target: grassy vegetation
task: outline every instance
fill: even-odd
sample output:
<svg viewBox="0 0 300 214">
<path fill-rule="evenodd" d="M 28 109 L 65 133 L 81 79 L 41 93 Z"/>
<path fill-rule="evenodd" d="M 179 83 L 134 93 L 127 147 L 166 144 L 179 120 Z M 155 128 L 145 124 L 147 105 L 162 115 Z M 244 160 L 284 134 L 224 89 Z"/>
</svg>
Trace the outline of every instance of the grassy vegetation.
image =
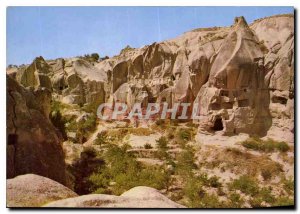
<svg viewBox="0 0 300 214">
<path fill-rule="evenodd" d="M 294 204 L 294 198 L 292 198 L 285 196 L 281 196 L 277 198 L 276 199 L 276 200 L 274 204 L 271 205 L 273 206 L 293 206 Z"/>
<path fill-rule="evenodd" d="M 153 148 L 151 144 L 147 143 L 145 145 L 144 143 L 144 148 L 147 149 L 152 149 Z"/>
<path fill-rule="evenodd" d="M 66 125 L 66 130 L 70 132 L 75 132 L 76 134 L 76 143 L 83 143 L 87 140 L 91 133 L 93 133 L 96 129 L 96 122 L 97 118 L 95 114 L 91 113 L 87 116 L 87 118 L 86 119 L 76 122 L 76 120 L 72 120 L 68 122 L 68 125 Z"/>
<path fill-rule="evenodd" d="M 254 196 L 258 194 L 259 192 L 259 190 L 258 181 L 254 178 L 247 175 L 243 175 L 239 177 L 240 178 L 234 180 L 230 185 L 230 189 L 237 190 L 239 190 L 244 193 L 249 195 Z"/>
<path fill-rule="evenodd" d="M 184 149 L 189 141 L 192 141 L 194 139 L 196 132 L 197 131 L 193 128 L 180 128 L 176 130 L 175 135 L 175 139 L 176 143 L 180 146 L 180 148 Z"/>
<path fill-rule="evenodd" d="M 191 146 L 187 146 L 185 150 L 184 150 L 178 155 L 177 159 L 176 170 L 177 174 L 184 176 L 188 176 L 193 175 L 193 170 L 197 168 L 197 166 L 195 163 L 195 151 Z"/>
<path fill-rule="evenodd" d="M 294 183 L 294 179 L 284 179 L 282 180 L 283 186 L 285 190 L 289 195 L 294 194 L 294 188 L 295 190 Z"/>
<path fill-rule="evenodd" d="M 250 176 L 256 176 L 261 175 L 265 176 L 264 179 L 268 180 L 273 177 L 279 175 L 283 173 L 282 165 L 272 160 L 265 154 L 261 155 L 254 155 L 248 152 L 242 151 L 236 148 L 227 148 L 224 150 L 216 150 L 210 154 L 211 160 L 207 162 L 202 163 L 202 165 L 210 169 L 213 169 L 222 165 L 222 170 L 224 171 L 229 170 L 233 173 L 238 174 L 246 174 Z"/>
<path fill-rule="evenodd" d="M 286 152 L 290 149 L 287 143 L 283 142 L 279 142 L 271 139 L 266 140 L 262 140 L 258 138 L 249 138 L 241 143 L 245 148 L 258 151 L 267 152 L 272 152 L 277 151 L 282 152 Z"/>
<path fill-rule="evenodd" d="M 245 202 L 245 201 L 241 195 L 234 192 L 229 194 L 227 203 L 225 207 L 226 208 L 239 208 L 243 207 L 243 206 Z"/>
<path fill-rule="evenodd" d="M 284 177 L 282 166 L 269 158 L 267 152 L 280 151 L 282 155 L 289 155 L 285 143 L 271 140 L 263 141 L 254 138 L 241 143 L 244 147 L 255 150 L 265 152 L 260 155 L 256 155 L 236 148 L 214 149 L 208 154 L 203 153 L 208 159 L 196 157 L 196 147 L 192 143 L 196 133 L 196 127 L 192 124 L 179 124 L 166 121 L 159 121 L 153 126 L 157 129 L 123 127 L 107 130 L 98 134 L 93 144 L 99 145 L 103 149 L 96 154 L 92 151 L 85 151 L 85 156 L 90 157 L 85 159 L 86 167 L 78 167 L 85 172 L 81 184 L 78 188 L 89 192 L 119 195 L 136 186 L 147 186 L 162 190 L 174 200 L 189 207 L 206 208 L 238 208 L 248 206 L 255 207 L 293 205 L 294 183 L 293 179 L 283 179 L 278 185 L 282 192 L 280 197 L 276 196 L 277 188 L 272 189 L 272 185 L 269 181 L 276 176 Z M 162 135 L 156 142 L 156 152 L 151 144 L 145 144 L 144 149 L 154 149 L 146 152 L 150 158 L 159 158 L 159 164 L 151 165 L 147 162 L 139 162 L 131 150 L 129 145 L 122 145 L 125 137 L 130 134 L 142 136 L 150 135 L 158 130 Z M 232 173 L 242 175 L 229 183 L 222 183 L 217 176 L 204 173 L 201 168 L 212 169 L 217 167 L 222 168 L 224 172 L 228 170 Z M 96 159 L 104 162 L 95 170 L 89 169 Z M 264 181 L 257 180 L 261 175 Z M 79 128 L 75 126 L 75 131 Z"/>
<path fill-rule="evenodd" d="M 108 148 L 108 150 L 102 155 L 106 163 L 105 168 L 104 168 L 97 172 L 92 174 L 89 178 L 89 181 L 93 184 L 90 191 L 97 193 L 106 193 L 118 195 L 136 186 L 147 186 L 159 189 L 167 188 L 170 180 L 170 175 L 160 168 L 153 166 L 146 166 L 137 161 L 135 157 L 130 153 L 127 152 L 129 145 L 124 145 L 120 147 L 113 145 Z"/>
<path fill-rule="evenodd" d="M 69 118 L 62 115 L 62 111 L 64 111 L 64 109 L 68 109 L 69 107 L 69 106 L 58 101 L 53 100 L 51 103 L 51 109 L 49 117 L 52 123 L 61 133 L 64 139 L 67 139 L 67 135 L 66 133 L 67 129 L 66 128 L 66 124 L 72 120 L 72 118 Z"/>
<path fill-rule="evenodd" d="M 102 146 L 107 145 L 108 141 L 107 136 L 105 133 L 105 132 L 101 133 L 98 133 L 96 138 L 94 142 L 95 145 L 99 145 L 100 147 L 104 147 Z"/>
<path fill-rule="evenodd" d="M 218 178 L 215 177 L 211 179 L 208 178 L 206 174 L 202 174 L 197 176 L 193 175 L 186 177 L 184 184 L 183 190 L 184 196 L 186 202 L 185 203 L 188 207 L 195 208 L 220 208 L 225 206 L 223 202 L 219 201 L 219 197 L 215 194 L 210 194 L 206 192 L 204 187 L 210 187 L 215 186 L 216 182 L 218 183 L 216 186 L 220 186 L 219 185 Z"/>
</svg>

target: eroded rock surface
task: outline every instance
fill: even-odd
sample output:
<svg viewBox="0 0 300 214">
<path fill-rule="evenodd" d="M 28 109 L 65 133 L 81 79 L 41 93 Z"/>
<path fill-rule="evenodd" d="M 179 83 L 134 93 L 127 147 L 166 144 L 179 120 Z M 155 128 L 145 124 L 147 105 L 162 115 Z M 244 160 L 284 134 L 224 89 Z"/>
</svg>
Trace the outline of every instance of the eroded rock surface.
<svg viewBox="0 0 300 214">
<path fill-rule="evenodd" d="M 110 208 L 171 208 L 186 208 L 179 204 L 172 201 L 165 196 L 160 193 L 155 189 L 148 187 L 139 186 L 131 189 L 124 193 L 120 196 L 97 194 L 85 195 L 77 197 L 55 201 L 44 206 L 47 207 L 62 207 L 91 208 L 95 207 Z"/>
<path fill-rule="evenodd" d="M 167 102 L 171 107 L 175 103 L 187 102 L 200 105 L 199 113 L 202 119 L 193 122 L 200 123 L 200 130 L 209 132 L 220 131 L 227 135 L 242 133 L 254 134 L 265 136 L 272 125 L 280 124 L 284 127 L 286 123 L 283 119 L 293 123 L 294 113 L 294 17 L 290 14 L 264 18 L 260 19 L 249 25 L 243 17 L 237 17 L 231 27 L 200 28 L 186 33 L 174 39 L 152 44 L 138 49 L 127 47 L 122 50 L 119 55 L 111 58 L 104 58 L 99 61 L 90 62 L 84 58 L 74 58 L 46 61 L 41 57 L 36 58 L 31 65 L 18 68 L 10 67 L 7 72 L 25 87 L 43 87 L 48 88 L 56 99 L 69 104 L 77 104 L 81 106 L 88 104 L 98 105 L 104 102 L 126 102 L 130 108 L 133 103 L 140 102 L 145 107 L 147 103 L 156 102 Z"/>
<path fill-rule="evenodd" d="M 26 89 L 18 84 L 15 80 L 8 76 L 7 77 L 7 177 L 12 178 L 18 175 L 29 173 L 32 173 L 48 177 L 61 183 L 65 183 L 65 167 L 64 156 L 61 143 L 61 140 L 55 128 L 48 118 L 51 98 L 51 92 L 46 88 Z"/>
<path fill-rule="evenodd" d="M 7 179 L 7 207 L 38 207 L 48 203 L 52 201 L 60 200 L 61 199 L 74 197 L 79 196 L 71 190 L 59 183 L 51 179 L 33 174 L 27 174 L 25 175 L 21 175 L 16 177 L 12 179 Z"/>
</svg>

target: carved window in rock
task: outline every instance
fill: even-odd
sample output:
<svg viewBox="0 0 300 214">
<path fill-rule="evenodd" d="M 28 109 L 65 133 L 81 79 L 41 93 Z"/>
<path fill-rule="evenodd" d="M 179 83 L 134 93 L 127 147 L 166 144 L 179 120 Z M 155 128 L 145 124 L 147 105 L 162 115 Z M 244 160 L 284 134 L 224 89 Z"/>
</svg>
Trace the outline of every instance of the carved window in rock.
<svg viewBox="0 0 300 214">
<path fill-rule="evenodd" d="M 222 108 L 227 109 L 232 109 L 233 107 L 233 102 L 225 102 L 223 103 L 222 104 Z"/>
<path fill-rule="evenodd" d="M 286 105 L 287 103 L 287 98 L 280 96 L 273 96 L 272 98 L 272 102 L 275 103 L 279 103 L 283 105 Z"/>
<path fill-rule="evenodd" d="M 210 109 L 213 110 L 220 110 L 221 109 L 221 105 L 218 103 L 211 103 L 210 105 Z"/>
<path fill-rule="evenodd" d="M 238 100 L 238 107 L 248 107 L 249 105 L 249 100 L 247 99 L 243 99 L 245 100 Z"/>
<path fill-rule="evenodd" d="M 220 96 L 224 96 L 229 97 L 229 91 L 223 90 L 220 91 Z"/>
<path fill-rule="evenodd" d="M 148 102 L 151 103 L 156 103 L 156 98 L 154 97 L 149 97 Z"/>
</svg>

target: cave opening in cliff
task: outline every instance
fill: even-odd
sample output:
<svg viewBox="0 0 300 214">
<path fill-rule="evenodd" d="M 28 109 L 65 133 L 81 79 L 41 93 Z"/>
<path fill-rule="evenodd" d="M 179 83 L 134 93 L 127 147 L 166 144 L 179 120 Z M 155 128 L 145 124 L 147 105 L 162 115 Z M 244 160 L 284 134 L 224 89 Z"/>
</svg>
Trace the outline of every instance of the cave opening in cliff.
<svg viewBox="0 0 300 214">
<path fill-rule="evenodd" d="M 213 131 L 219 131 L 223 130 L 224 127 L 223 126 L 222 119 L 221 118 L 217 118 L 214 123 L 214 126 L 212 128 Z"/>
</svg>

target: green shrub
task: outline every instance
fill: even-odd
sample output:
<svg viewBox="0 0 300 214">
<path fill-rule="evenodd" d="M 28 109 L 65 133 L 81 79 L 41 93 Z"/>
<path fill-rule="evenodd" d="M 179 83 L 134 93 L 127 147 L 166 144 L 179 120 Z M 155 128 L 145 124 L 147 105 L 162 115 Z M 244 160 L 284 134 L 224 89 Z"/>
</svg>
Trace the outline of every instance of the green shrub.
<svg viewBox="0 0 300 214">
<path fill-rule="evenodd" d="M 152 149 L 153 148 L 151 144 L 147 143 L 145 145 L 144 143 L 144 148 L 147 149 Z"/>
<path fill-rule="evenodd" d="M 149 128 L 137 127 L 139 128 L 127 128 L 127 132 L 130 134 L 136 135 L 139 136 L 148 136 L 153 133 Z"/>
<path fill-rule="evenodd" d="M 60 111 L 61 110 L 55 110 L 50 113 L 50 119 L 53 125 L 60 131 L 62 135 L 65 140 L 67 139 L 66 129 L 66 125 L 67 121 L 62 115 Z"/>
<path fill-rule="evenodd" d="M 105 133 L 98 133 L 96 139 L 94 140 L 94 144 L 99 145 L 101 147 L 106 144 L 108 143 L 107 136 Z"/>
<path fill-rule="evenodd" d="M 292 179 L 283 179 L 283 184 L 285 191 L 289 194 L 290 194 L 294 192 L 294 187 L 295 189 L 294 184 L 294 180 Z"/>
<path fill-rule="evenodd" d="M 268 169 L 263 168 L 261 171 L 261 175 L 265 181 L 268 180 L 270 180 L 272 176 L 272 172 Z"/>
<path fill-rule="evenodd" d="M 109 192 L 112 194 L 118 195 L 136 186 L 147 186 L 152 187 L 158 189 L 168 188 L 170 181 L 170 174 L 165 172 L 162 168 L 151 166 L 145 166 L 138 162 L 132 153 L 128 153 L 127 151 L 129 147 L 126 145 L 119 147 L 115 145 L 109 145 L 108 149 L 104 154 L 104 159 L 107 163 L 105 169 L 91 175 L 89 181 L 93 184 L 91 190 L 95 193 L 104 193 Z M 113 182 L 113 186 L 109 184 Z"/>
<path fill-rule="evenodd" d="M 261 207 L 262 202 L 263 202 L 262 198 L 258 197 L 253 197 L 249 202 L 252 208 L 257 208 Z"/>
<path fill-rule="evenodd" d="M 279 142 L 271 139 L 263 140 L 262 140 L 258 138 L 249 138 L 241 143 L 244 147 L 250 149 L 258 151 L 267 152 L 273 152 L 275 151 L 286 152 L 289 150 L 289 146 L 284 142 Z"/>
<path fill-rule="evenodd" d="M 287 152 L 290 148 L 287 143 L 283 142 L 278 142 L 277 145 L 277 149 L 282 152 Z"/>
<path fill-rule="evenodd" d="M 192 177 L 187 178 L 183 189 L 184 196 L 188 199 L 186 205 L 191 208 L 219 208 L 224 207 L 223 203 L 219 202 L 218 198 L 219 197 L 214 194 L 210 194 L 206 193 L 202 186 L 204 186 L 202 180 L 197 177 L 192 176 Z"/>
<path fill-rule="evenodd" d="M 70 167 L 70 170 L 75 179 L 74 191 L 79 194 L 86 194 L 90 193 L 90 191 L 93 185 L 90 181 L 89 177 L 94 173 L 95 173 L 104 168 L 105 168 L 105 162 L 102 157 L 99 157 L 96 151 L 93 147 L 84 147 L 83 151 L 81 152 L 80 157 L 78 160 L 74 161 Z"/>
<path fill-rule="evenodd" d="M 186 123 L 186 126 L 189 127 L 194 128 L 198 128 L 199 125 L 194 123 L 191 121 L 190 121 Z"/>
<path fill-rule="evenodd" d="M 197 168 L 197 166 L 195 163 L 195 150 L 191 147 L 189 146 L 179 154 L 177 158 L 177 163 L 176 168 L 177 174 L 184 175 L 191 175 L 193 170 Z"/>
<path fill-rule="evenodd" d="M 275 198 L 272 194 L 271 188 L 265 187 L 263 187 L 259 192 L 258 196 L 256 197 L 259 197 L 264 201 L 270 204 L 274 203 L 275 199 Z"/>
<path fill-rule="evenodd" d="M 241 194 L 235 193 L 231 193 L 228 198 L 229 199 L 228 203 L 226 207 L 231 208 L 239 208 L 243 207 L 244 202 L 245 202 L 243 198 L 239 195 Z"/>
<path fill-rule="evenodd" d="M 156 154 L 157 158 L 164 160 L 166 160 L 170 159 L 170 157 L 167 151 L 168 149 L 168 142 L 166 138 L 166 137 L 163 136 L 161 137 L 157 140 L 156 139 L 156 143 L 157 149 L 158 149 Z"/>
<path fill-rule="evenodd" d="M 239 190 L 246 194 L 253 196 L 257 195 L 259 192 L 259 187 L 257 183 L 257 180 L 251 177 L 246 175 L 243 175 L 236 179 L 230 184 L 230 189 L 234 189 Z"/>
<path fill-rule="evenodd" d="M 295 204 L 294 199 L 295 198 L 290 198 L 285 196 L 281 196 L 277 198 L 276 199 L 276 200 L 274 204 L 271 205 L 273 206 L 293 206 Z"/>
<path fill-rule="evenodd" d="M 157 140 L 156 141 L 158 150 L 159 149 L 167 150 L 168 148 L 168 143 L 166 137 L 163 136 L 161 137 Z"/>
<path fill-rule="evenodd" d="M 178 134 L 180 139 L 186 141 L 190 141 L 192 138 L 192 134 L 190 129 L 179 129 Z"/>
<path fill-rule="evenodd" d="M 221 187 L 222 185 L 219 181 L 219 177 L 218 177 L 215 175 L 213 176 L 208 179 L 209 186 L 215 188 Z"/>
</svg>

